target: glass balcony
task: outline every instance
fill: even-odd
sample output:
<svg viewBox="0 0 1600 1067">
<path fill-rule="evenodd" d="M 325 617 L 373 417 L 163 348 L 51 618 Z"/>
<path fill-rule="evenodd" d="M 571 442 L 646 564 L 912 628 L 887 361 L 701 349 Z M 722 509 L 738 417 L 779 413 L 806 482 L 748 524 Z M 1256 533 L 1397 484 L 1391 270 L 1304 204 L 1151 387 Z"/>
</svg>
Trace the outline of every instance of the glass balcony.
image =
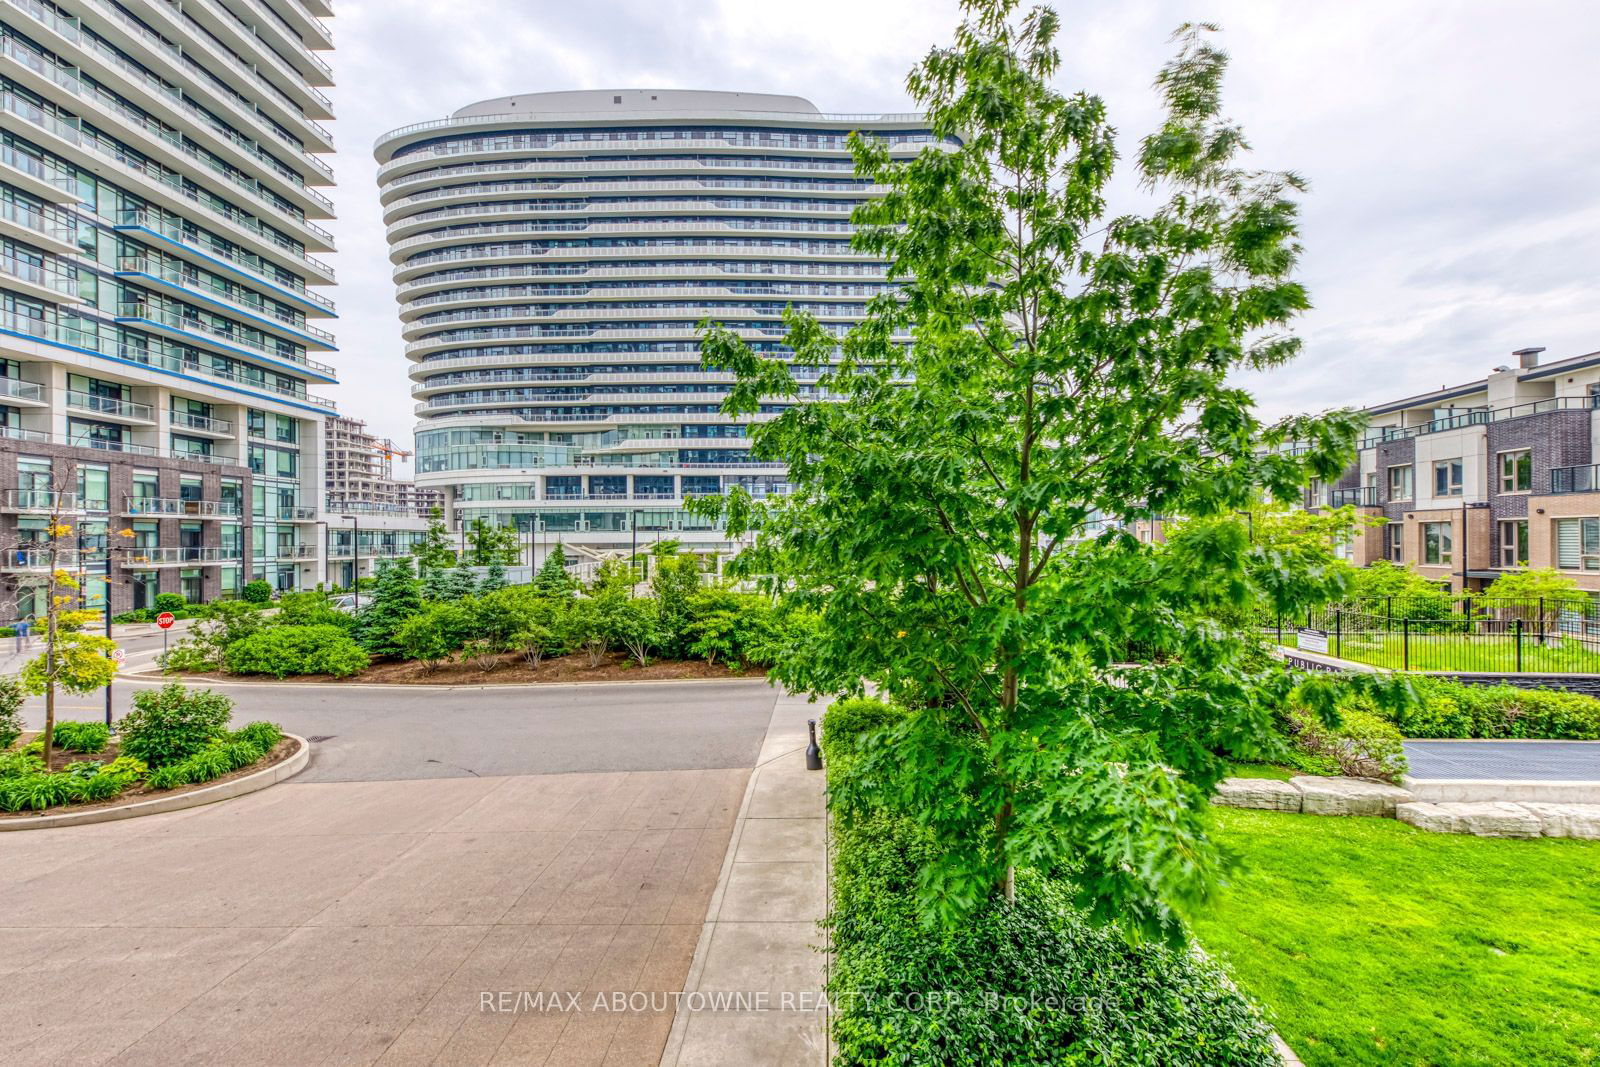
<svg viewBox="0 0 1600 1067">
<path fill-rule="evenodd" d="M 240 516 L 240 508 L 237 502 L 227 501 L 131 496 L 125 496 L 123 514 L 131 516 L 193 517 L 200 518 L 227 518 Z"/>
<path fill-rule="evenodd" d="M 104 416 L 146 422 L 154 422 L 154 412 L 150 406 L 119 399 L 78 391 L 67 391 L 66 396 L 66 406 L 73 409 L 92 412 Z"/>
</svg>

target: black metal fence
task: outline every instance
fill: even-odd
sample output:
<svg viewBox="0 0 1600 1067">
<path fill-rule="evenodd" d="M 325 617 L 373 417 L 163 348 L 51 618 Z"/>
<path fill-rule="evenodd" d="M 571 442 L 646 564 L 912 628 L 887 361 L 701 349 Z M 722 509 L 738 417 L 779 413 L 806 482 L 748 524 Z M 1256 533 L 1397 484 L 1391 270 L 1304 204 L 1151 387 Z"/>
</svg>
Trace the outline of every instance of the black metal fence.
<svg viewBox="0 0 1600 1067">
<path fill-rule="evenodd" d="M 1600 610 L 1588 597 L 1511 599 L 1476 596 L 1454 597 L 1442 593 L 1436 596 L 1369 597 L 1343 601 L 1295 617 L 1267 614 L 1258 620 L 1283 645 L 1325 652 L 1336 657 L 1388 668 L 1474 672 L 1600 673 Z"/>
</svg>

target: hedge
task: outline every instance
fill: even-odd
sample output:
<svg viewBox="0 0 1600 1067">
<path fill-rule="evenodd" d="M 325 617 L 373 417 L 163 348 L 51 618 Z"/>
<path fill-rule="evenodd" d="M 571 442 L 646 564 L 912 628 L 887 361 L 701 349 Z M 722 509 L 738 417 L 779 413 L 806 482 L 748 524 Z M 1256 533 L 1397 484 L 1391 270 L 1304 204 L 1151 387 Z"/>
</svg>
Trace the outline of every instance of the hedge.
<svg viewBox="0 0 1600 1067">
<path fill-rule="evenodd" d="M 1501 739 L 1600 740 L 1600 699 L 1581 694 L 1552 690 L 1524 689 L 1511 686 L 1478 686 L 1422 676 L 1411 679 L 1421 699 L 1415 705 L 1387 716 L 1405 737 L 1420 739 Z M 1382 713 L 1361 698 L 1355 698 L 1352 705 L 1367 712 Z"/>
<path fill-rule="evenodd" d="M 224 660 L 227 672 L 234 674 L 265 674 L 280 678 L 290 675 L 325 674 L 337 677 L 348 677 L 365 669 L 370 662 L 368 654 L 342 627 L 330 625 L 272 626 L 263 628 L 227 646 Z"/>
<path fill-rule="evenodd" d="M 940 847 L 910 813 L 881 810 L 853 820 L 833 819 L 832 911 L 827 921 L 836 959 L 826 987 L 835 1006 L 833 1025 L 839 1064 L 1047 1064 L 1066 1063 L 1220 1065 L 1277 1063 L 1268 1026 L 1257 1009 L 1229 983 L 1220 967 L 1185 949 L 1150 943 L 1131 946 L 1116 927 L 1092 924 L 1072 903 L 1073 885 L 1057 872 L 1019 870 L 1015 905 L 997 899 L 956 929 L 930 930 L 921 924 L 915 902 L 916 873 Z M 823 718 L 823 744 L 830 780 L 849 774 L 862 736 L 891 725 L 900 714 L 874 701 L 852 700 L 834 704 Z"/>
</svg>

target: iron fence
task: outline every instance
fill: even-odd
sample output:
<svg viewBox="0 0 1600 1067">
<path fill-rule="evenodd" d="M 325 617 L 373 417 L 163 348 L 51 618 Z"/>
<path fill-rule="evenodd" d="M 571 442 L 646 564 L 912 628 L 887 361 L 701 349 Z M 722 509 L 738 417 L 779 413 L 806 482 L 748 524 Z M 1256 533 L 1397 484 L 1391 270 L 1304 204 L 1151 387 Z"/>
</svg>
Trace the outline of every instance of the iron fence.
<svg viewBox="0 0 1600 1067">
<path fill-rule="evenodd" d="M 1302 642 L 1326 642 L 1326 653 L 1339 658 L 1397 669 L 1475 672 L 1600 673 L 1600 608 L 1586 596 L 1514 599 L 1477 596 L 1439 595 L 1371 597 L 1338 602 L 1293 617 L 1265 612 L 1257 621 L 1282 644 L 1299 647 Z"/>
</svg>

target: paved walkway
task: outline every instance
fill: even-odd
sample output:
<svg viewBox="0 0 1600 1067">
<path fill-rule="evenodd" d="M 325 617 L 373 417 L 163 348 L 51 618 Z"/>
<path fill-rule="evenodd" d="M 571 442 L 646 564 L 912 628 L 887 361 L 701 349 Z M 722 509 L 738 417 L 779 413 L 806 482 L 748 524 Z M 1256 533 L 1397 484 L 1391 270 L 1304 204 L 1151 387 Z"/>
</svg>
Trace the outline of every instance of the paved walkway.
<svg viewBox="0 0 1600 1067">
<path fill-rule="evenodd" d="M 684 990 L 686 995 L 660 1062 L 661 1067 L 756 1065 L 764 1067 L 825 1067 L 830 1059 L 822 991 L 826 962 L 818 922 L 826 910 L 827 860 L 823 772 L 805 769 L 806 719 L 821 717 L 823 704 L 808 704 L 803 698 L 781 697 L 776 703 L 757 767 L 751 775 Z"/>
<path fill-rule="evenodd" d="M 1404 742 L 1410 776 L 1414 778 L 1573 781 L 1600 781 L 1600 742 L 1536 741 L 1429 740 Z"/>
</svg>

